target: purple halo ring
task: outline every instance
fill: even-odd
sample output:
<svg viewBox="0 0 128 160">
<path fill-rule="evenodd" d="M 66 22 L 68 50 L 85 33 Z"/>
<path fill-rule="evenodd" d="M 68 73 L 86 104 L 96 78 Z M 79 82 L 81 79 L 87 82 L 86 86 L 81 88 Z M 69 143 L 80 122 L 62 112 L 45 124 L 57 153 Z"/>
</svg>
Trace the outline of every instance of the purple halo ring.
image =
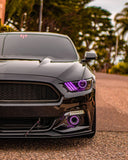
<svg viewBox="0 0 128 160">
<path fill-rule="evenodd" d="M 72 116 L 71 116 L 69 120 L 70 124 L 74 126 L 74 125 L 78 125 L 79 121 L 79 120 L 78 116 L 74 116 L 76 115 Z M 75 119 L 75 121 L 72 120 Z"/>
<path fill-rule="evenodd" d="M 77 82 L 79 83 L 78 84 L 79 88 L 83 89 L 86 88 L 87 84 L 87 81 L 85 80 L 81 80 Z"/>
</svg>

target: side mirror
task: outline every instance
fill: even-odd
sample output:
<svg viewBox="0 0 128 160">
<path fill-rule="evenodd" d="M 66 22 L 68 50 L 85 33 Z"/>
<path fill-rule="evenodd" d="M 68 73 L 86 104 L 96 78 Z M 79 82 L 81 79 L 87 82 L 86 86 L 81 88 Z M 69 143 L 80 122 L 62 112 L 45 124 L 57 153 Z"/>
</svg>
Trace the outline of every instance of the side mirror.
<svg viewBox="0 0 128 160">
<path fill-rule="evenodd" d="M 83 58 L 82 62 L 86 62 L 91 60 L 95 60 L 97 57 L 97 56 L 95 52 L 91 53 L 93 52 L 85 52 L 84 59 Z"/>
</svg>

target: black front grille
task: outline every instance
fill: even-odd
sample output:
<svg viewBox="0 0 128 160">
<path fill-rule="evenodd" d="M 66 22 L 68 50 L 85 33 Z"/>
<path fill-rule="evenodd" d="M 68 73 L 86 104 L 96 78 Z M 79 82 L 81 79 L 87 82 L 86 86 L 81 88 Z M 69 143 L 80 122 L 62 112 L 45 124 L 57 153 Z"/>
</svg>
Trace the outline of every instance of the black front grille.
<svg viewBox="0 0 128 160">
<path fill-rule="evenodd" d="M 40 102 L 49 102 L 58 101 L 60 97 L 58 92 L 55 88 L 48 84 L 42 83 L 23 82 L 14 82 L 10 81 L 12 82 L 0 82 L 0 102 L 8 102 L 12 101 L 15 102 L 19 101 L 24 102 L 33 102 L 31 101 Z"/>
</svg>

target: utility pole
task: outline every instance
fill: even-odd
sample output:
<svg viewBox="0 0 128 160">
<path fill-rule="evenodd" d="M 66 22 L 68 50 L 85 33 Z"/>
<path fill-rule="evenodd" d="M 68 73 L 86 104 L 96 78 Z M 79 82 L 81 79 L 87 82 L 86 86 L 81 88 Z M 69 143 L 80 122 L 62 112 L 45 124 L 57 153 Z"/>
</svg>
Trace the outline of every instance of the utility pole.
<svg viewBox="0 0 128 160">
<path fill-rule="evenodd" d="M 116 42 L 115 51 L 115 56 L 114 61 L 115 61 L 118 54 L 119 41 L 119 34 L 117 30 L 117 23 L 115 26 L 115 30 L 117 34 L 117 36 L 115 33 L 116 38 Z"/>
<path fill-rule="evenodd" d="M 42 20 L 43 8 L 43 0 L 40 0 L 40 9 L 39 22 L 39 32 L 41 32 L 42 28 Z"/>
<path fill-rule="evenodd" d="M 116 48 L 115 55 L 117 58 L 118 53 L 118 49 L 119 41 L 119 35 L 117 35 L 116 38 Z"/>
</svg>

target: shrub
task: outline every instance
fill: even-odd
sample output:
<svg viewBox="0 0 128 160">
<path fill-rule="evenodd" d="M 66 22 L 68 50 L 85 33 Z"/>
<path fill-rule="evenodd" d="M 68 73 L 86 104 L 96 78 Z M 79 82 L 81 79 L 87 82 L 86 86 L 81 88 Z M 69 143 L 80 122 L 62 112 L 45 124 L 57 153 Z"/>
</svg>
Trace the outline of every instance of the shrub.
<svg viewBox="0 0 128 160">
<path fill-rule="evenodd" d="M 109 73 L 122 74 L 128 74 L 128 63 L 126 62 L 122 62 L 118 63 L 117 65 L 114 65 L 110 70 L 109 68 Z"/>
<path fill-rule="evenodd" d="M 7 25 L 1 25 L 1 22 L 0 24 L 0 32 L 9 32 L 16 31 L 14 29 Z"/>
</svg>

